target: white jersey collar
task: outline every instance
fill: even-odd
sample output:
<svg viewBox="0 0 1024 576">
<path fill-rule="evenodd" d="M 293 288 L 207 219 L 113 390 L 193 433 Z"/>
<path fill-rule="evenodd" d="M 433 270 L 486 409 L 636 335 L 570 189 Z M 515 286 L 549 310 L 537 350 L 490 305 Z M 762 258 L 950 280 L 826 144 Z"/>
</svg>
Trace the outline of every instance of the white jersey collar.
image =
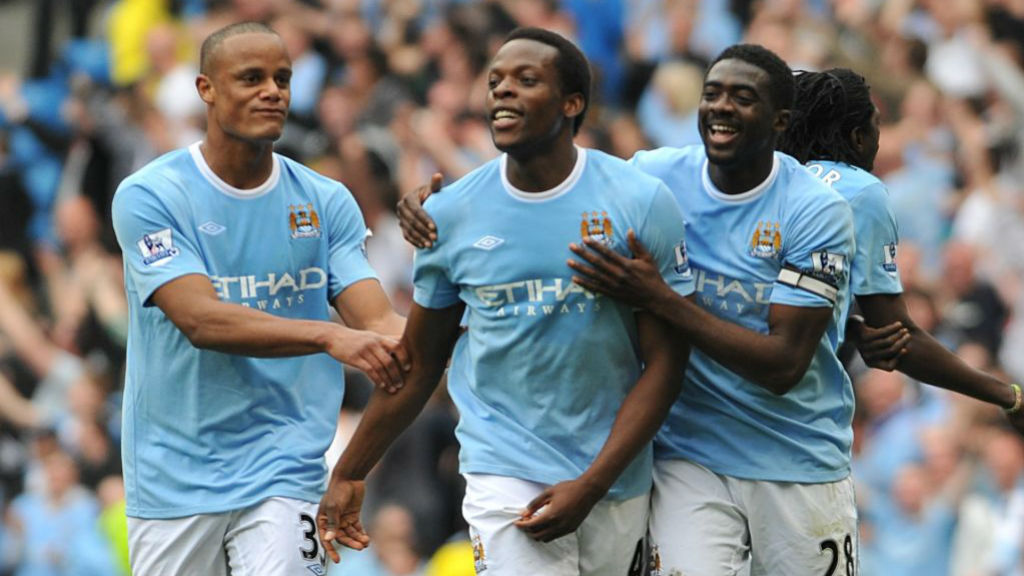
<svg viewBox="0 0 1024 576">
<path fill-rule="evenodd" d="M 774 182 L 778 175 L 780 164 L 779 158 L 777 154 L 773 154 L 773 162 L 771 170 L 766 179 L 753 188 L 745 192 L 738 194 L 728 194 L 721 191 L 714 185 L 709 175 L 708 160 L 705 159 L 702 169 L 702 183 L 705 190 L 711 197 L 725 202 L 734 203 L 742 203 L 750 201 L 758 197 L 766 191 Z"/>
<path fill-rule="evenodd" d="M 261 184 L 251 189 L 240 189 L 227 183 L 214 173 L 207 163 L 200 149 L 201 141 L 189 146 L 188 150 L 199 171 L 212 186 L 221 192 L 232 197 L 245 199 L 254 198 L 264 195 L 276 185 L 280 177 L 280 161 L 276 154 L 272 154 L 272 170 L 270 176 Z"/>
<path fill-rule="evenodd" d="M 539 192 L 529 192 L 518 189 L 509 182 L 507 175 L 507 168 L 508 154 L 502 154 L 500 161 L 500 169 L 501 181 L 508 194 L 517 199 L 527 202 L 542 202 L 556 198 L 564 194 L 569 190 L 579 181 L 586 163 L 587 149 L 576 146 L 577 154 L 576 162 L 568 177 L 559 184 L 551 189 Z"/>
</svg>

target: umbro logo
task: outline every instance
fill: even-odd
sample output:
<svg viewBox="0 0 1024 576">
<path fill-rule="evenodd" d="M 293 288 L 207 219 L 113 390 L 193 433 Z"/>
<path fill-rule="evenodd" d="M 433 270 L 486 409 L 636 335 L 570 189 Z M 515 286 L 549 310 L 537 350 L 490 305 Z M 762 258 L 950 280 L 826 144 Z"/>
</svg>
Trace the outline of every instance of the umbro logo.
<svg viewBox="0 0 1024 576">
<path fill-rule="evenodd" d="M 208 221 L 197 227 L 202 232 L 209 235 L 214 236 L 218 235 L 222 233 L 227 229 L 223 226 L 213 221 Z"/>
<path fill-rule="evenodd" d="M 487 235 L 476 241 L 473 245 L 475 247 L 486 251 L 490 251 L 504 243 L 505 240 L 491 235 Z"/>
</svg>

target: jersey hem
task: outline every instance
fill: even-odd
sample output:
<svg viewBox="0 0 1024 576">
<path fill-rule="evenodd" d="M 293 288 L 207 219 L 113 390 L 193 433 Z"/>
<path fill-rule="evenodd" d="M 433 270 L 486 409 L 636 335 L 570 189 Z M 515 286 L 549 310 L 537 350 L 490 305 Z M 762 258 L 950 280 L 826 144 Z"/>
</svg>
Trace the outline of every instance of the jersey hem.
<svg viewBox="0 0 1024 576">
<path fill-rule="evenodd" d="M 785 483 L 814 484 L 837 482 L 850 476 L 851 468 L 847 466 L 839 470 L 825 472 L 818 470 L 812 472 L 804 471 L 783 471 L 779 473 L 765 473 L 763 469 L 755 469 L 740 467 L 721 466 L 689 455 L 676 453 L 672 454 L 655 455 L 655 461 L 678 460 L 686 460 L 701 465 L 716 474 L 748 480 Z"/>
<path fill-rule="evenodd" d="M 525 474 L 522 469 L 499 466 L 463 466 L 460 470 L 460 474 L 488 474 L 508 477 L 548 485 L 552 485 L 577 478 L 579 473 L 567 478 L 553 475 L 537 474 Z M 648 493 L 651 489 L 653 481 L 649 479 L 645 488 L 626 490 L 614 484 L 605 496 L 606 499 L 617 501 L 627 500 Z"/>
<path fill-rule="evenodd" d="M 140 519 L 153 520 L 173 519 L 204 514 L 218 514 L 248 508 L 275 497 L 290 498 L 312 503 L 319 502 L 320 497 L 307 492 L 293 491 L 277 491 L 257 497 L 233 502 L 223 502 L 216 506 L 203 505 L 188 507 L 158 508 L 153 509 L 142 507 L 126 506 L 126 516 Z"/>
</svg>

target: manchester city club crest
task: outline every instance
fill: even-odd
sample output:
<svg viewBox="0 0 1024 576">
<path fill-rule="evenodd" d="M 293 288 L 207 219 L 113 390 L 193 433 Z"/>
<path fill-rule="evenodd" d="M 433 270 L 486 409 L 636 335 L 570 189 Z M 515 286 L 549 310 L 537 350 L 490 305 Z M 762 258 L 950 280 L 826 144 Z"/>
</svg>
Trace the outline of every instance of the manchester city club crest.
<svg viewBox="0 0 1024 576">
<path fill-rule="evenodd" d="M 289 205 L 289 224 L 292 238 L 317 238 L 321 236 L 319 216 L 314 209 L 312 202 L 307 204 Z"/>
<path fill-rule="evenodd" d="M 650 576 L 663 576 L 662 563 L 658 546 L 655 544 L 650 547 L 649 554 L 648 569 Z"/>
<path fill-rule="evenodd" d="M 612 222 L 605 211 L 597 212 L 598 211 L 583 212 L 580 227 L 582 239 L 590 238 L 600 242 L 606 245 L 611 245 L 613 241 L 613 227 Z"/>
<path fill-rule="evenodd" d="M 782 238 L 779 222 L 759 221 L 751 239 L 750 246 L 750 255 L 759 258 L 773 258 L 777 256 L 781 250 Z"/>
<path fill-rule="evenodd" d="M 480 574 L 487 570 L 487 562 L 485 550 L 481 539 L 478 534 L 473 534 L 471 541 L 473 552 L 475 573 Z"/>
</svg>

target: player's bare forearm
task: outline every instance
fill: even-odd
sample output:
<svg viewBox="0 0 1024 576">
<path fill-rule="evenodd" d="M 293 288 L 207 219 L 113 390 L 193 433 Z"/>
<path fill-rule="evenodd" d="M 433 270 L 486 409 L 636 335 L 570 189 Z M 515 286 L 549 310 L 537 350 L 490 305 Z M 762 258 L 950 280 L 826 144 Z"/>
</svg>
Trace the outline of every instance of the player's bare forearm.
<svg viewBox="0 0 1024 576">
<path fill-rule="evenodd" d="M 637 313 L 637 324 L 644 369 L 636 384 L 626 397 L 616 417 L 609 437 L 592 464 L 580 478 L 601 487 L 607 491 L 644 446 L 651 441 L 663 422 L 680 392 L 689 355 L 689 346 L 680 334 L 674 332 L 667 323 L 646 312 Z"/>
<path fill-rule="evenodd" d="M 910 317 L 903 297 L 899 294 L 888 294 L 857 297 L 866 323 L 872 327 L 898 321 L 909 330 L 910 339 L 906 346 L 906 352 L 899 358 L 897 369 L 917 380 L 1006 408 L 1014 404 L 1014 393 L 1008 384 L 983 372 L 973 369 L 955 354 L 946 348 L 930 334 L 916 325 Z"/>
<path fill-rule="evenodd" d="M 380 389 L 375 389 L 355 433 L 337 462 L 332 474 L 337 480 L 363 480 L 398 436 L 407 428 L 420 412 L 433 392 L 443 373 L 443 361 L 439 368 L 417 369 L 416 363 L 406 380 L 406 385 L 400 393 L 390 394 Z"/>
<path fill-rule="evenodd" d="M 593 462 L 579 477 L 548 487 L 530 502 L 515 525 L 535 541 L 549 542 L 575 531 L 585 519 L 594 505 L 602 499 L 617 479 L 645 445 L 650 442 L 667 415 L 681 388 L 689 352 L 689 348 L 679 336 L 668 329 L 666 324 L 649 313 L 637 313 L 637 323 L 644 371 L 623 402 L 617 414 L 608 438 Z"/>
<path fill-rule="evenodd" d="M 425 405 L 440 380 L 447 354 L 424 346 L 424 339 L 429 335 L 421 330 L 410 345 L 403 339 L 403 345 L 413 350 L 414 362 L 405 387 L 400 392 L 392 394 L 376 387 L 353 436 L 333 468 L 327 490 L 321 500 L 317 515 L 317 523 L 321 540 L 332 561 L 338 562 L 340 557 L 334 547 L 335 542 L 354 549 L 364 549 L 370 541 L 359 520 L 364 490 L 363 480 L 398 436 L 408 427 Z M 419 325 L 415 319 L 417 313 L 415 309 L 410 320 L 414 328 Z M 456 332 L 459 317 L 454 319 Z M 441 360 L 435 360 L 434 355 L 440 356 Z"/>
<path fill-rule="evenodd" d="M 234 354 L 261 357 L 275 357 L 296 356 L 324 352 L 330 339 L 342 336 L 343 327 L 326 321 L 284 319 L 255 309 L 219 300 L 207 277 L 200 275 L 187 275 L 171 281 L 158 289 L 152 296 L 152 300 L 196 347 Z"/>
<path fill-rule="evenodd" d="M 806 308 L 773 304 L 770 309 L 769 330 L 767 334 L 754 331 L 717 317 L 697 304 L 694 297 L 664 296 L 652 301 L 647 308 L 679 330 L 690 343 L 730 370 L 776 394 L 785 394 L 801 380 L 810 364 L 815 350 L 832 314 L 832 308 Z"/>
<path fill-rule="evenodd" d="M 327 321 L 280 318 L 268 313 L 220 300 L 208 278 L 197 273 L 172 280 L 155 291 L 152 300 L 196 348 L 247 356 L 268 357 L 296 356 L 324 352 L 337 360 L 364 372 L 376 384 L 394 392 L 403 385 L 403 372 L 409 368 L 405 350 L 394 339 L 364 330 L 355 330 Z"/>
<path fill-rule="evenodd" d="M 338 460 L 332 474 L 336 479 L 363 480 L 398 435 L 415 419 L 433 392 L 442 376 L 447 359 L 457 337 L 463 306 L 437 310 L 427 309 L 413 303 L 401 344 L 408 352 L 411 365 L 404 390 L 397 394 L 388 394 L 375 390 L 355 432 L 347 447 Z"/>
<path fill-rule="evenodd" d="M 367 330 L 399 339 L 405 330 L 405 318 L 395 312 L 389 298 L 377 279 L 369 278 L 352 283 L 335 298 L 334 305 L 346 326 L 362 330 Z"/>
<path fill-rule="evenodd" d="M 693 297 L 684 298 L 671 289 L 661 276 L 652 256 L 631 229 L 626 236 L 634 257 L 628 258 L 589 238 L 584 241 L 585 246 L 572 244 L 569 249 L 583 261 L 568 260 L 567 264 L 576 272 L 573 281 L 589 290 L 602 293 L 624 302 L 647 309 L 679 330 L 689 342 L 734 372 L 776 394 L 783 394 L 799 382 L 810 363 L 817 344 L 826 328 L 832 312 L 832 308 L 807 308 L 777 305 L 771 305 L 769 334 L 759 333 L 721 319 L 700 307 Z"/>
<path fill-rule="evenodd" d="M 389 311 L 380 317 L 366 325 L 365 329 L 381 334 L 397 338 L 400 338 L 404 331 L 406 318 L 393 311 Z"/>
</svg>

